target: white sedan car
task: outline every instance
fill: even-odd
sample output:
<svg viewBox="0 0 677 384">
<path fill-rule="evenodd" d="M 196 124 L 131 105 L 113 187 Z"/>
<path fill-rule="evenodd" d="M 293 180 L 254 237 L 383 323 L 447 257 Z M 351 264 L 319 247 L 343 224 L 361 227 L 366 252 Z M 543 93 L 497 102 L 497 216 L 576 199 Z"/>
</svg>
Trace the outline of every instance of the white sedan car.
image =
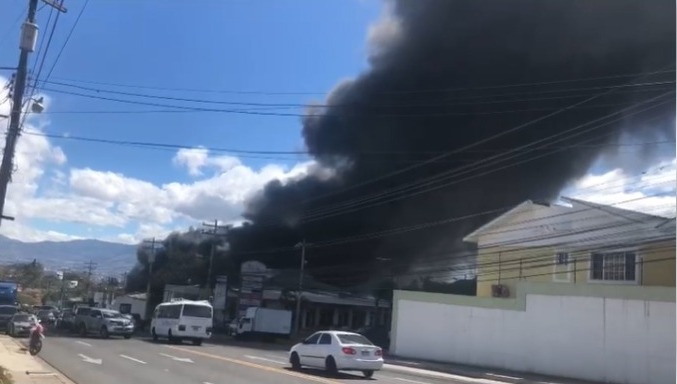
<svg viewBox="0 0 677 384">
<path fill-rule="evenodd" d="M 339 331 L 321 331 L 315 333 L 291 348 L 289 358 L 293 369 L 299 369 L 303 366 L 315 368 L 322 368 L 333 374 L 339 371 L 360 371 L 368 378 L 372 377 L 374 372 L 381 369 L 384 363 L 382 349 L 376 346 L 364 336 L 356 333 Z"/>
</svg>

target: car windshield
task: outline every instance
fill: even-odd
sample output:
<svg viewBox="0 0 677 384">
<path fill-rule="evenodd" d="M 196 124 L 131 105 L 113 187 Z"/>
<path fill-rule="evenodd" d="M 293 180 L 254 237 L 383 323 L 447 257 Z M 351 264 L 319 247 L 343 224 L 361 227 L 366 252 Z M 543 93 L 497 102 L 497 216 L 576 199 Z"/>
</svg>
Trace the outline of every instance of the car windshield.
<svg viewBox="0 0 677 384">
<path fill-rule="evenodd" d="M 0 307 L 0 314 L 13 314 L 17 312 L 17 311 L 16 307 L 10 306 L 3 306 L 5 307 Z"/>
<path fill-rule="evenodd" d="M 16 322 L 26 322 L 30 321 L 30 319 L 29 315 L 25 314 L 16 314 L 13 319 Z"/>
<path fill-rule="evenodd" d="M 40 310 L 38 313 L 38 315 L 39 317 L 48 316 L 53 312 L 49 310 Z"/>
<path fill-rule="evenodd" d="M 191 317 L 210 318 L 212 317 L 212 311 L 210 307 L 202 305 L 197 305 L 185 304 L 183 310 L 183 316 Z"/>
<path fill-rule="evenodd" d="M 352 344 L 369 345 L 373 345 L 373 343 L 365 337 L 361 335 L 357 334 L 337 334 L 337 336 L 342 344 Z"/>
</svg>

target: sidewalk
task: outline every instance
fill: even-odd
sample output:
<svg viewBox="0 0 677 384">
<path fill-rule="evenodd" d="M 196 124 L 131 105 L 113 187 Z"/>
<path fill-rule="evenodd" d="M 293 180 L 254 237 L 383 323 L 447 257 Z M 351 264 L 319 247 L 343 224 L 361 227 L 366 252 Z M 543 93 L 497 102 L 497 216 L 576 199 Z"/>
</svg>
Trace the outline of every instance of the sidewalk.
<svg viewBox="0 0 677 384">
<path fill-rule="evenodd" d="M 384 368 L 394 370 L 438 377 L 443 379 L 445 375 L 449 375 L 458 376 L 454 379 L 467 378 L 467 382 L 491 384 L 490 383 L 531 384 L 600 384 L 587 381 L 557 377 L 498 369 L 487 368 L 449 363 L 444 363 L 402 358 L 390 355 L 386 355 Z"/>
<path fill-rule="evenodd" d="M 9 371 L 13 384 L 74 384 L 40 359 L 30 355 L 23 344 L 24 339 L 13 339 L 8 336 L 0 335 L 0 366 Z"/>
</svg>

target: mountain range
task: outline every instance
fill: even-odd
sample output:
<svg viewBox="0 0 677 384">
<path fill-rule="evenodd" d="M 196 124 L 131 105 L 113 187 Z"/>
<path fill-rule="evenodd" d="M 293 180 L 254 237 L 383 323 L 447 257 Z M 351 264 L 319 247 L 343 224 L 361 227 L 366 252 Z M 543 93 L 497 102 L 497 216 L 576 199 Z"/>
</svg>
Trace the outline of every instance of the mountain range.
<svg viewBox="0 0 677 384">
<path fill-rule="evenodd" d="M 116 276 L 129 271 L 136 264 L 136 246 L 88 239 L 59 242 L 52 241 L 32 242 L 23 242 L 0 235 L 0 263 L 4 264 L 20 262 L 30 262 L 36 260 L 41 263 L 49 270 L 85 270 L 91 259 L 95 266 L 95 275 Z"/>
</svg>

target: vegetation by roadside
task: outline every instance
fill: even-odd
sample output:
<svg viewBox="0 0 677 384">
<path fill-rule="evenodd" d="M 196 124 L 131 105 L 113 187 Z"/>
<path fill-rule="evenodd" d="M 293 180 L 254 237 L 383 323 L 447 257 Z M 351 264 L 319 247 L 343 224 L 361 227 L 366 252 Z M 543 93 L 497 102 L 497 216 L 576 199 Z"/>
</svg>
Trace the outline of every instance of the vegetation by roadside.
<svg viewBox="0 0 677 384">
<path fill-rule="evenodd" d="M 11 375 L 8 370 L 1 366 L 0 367 L 0 384 L 13 384 L 14 382 L 12 379 Z"/>
</svg>

